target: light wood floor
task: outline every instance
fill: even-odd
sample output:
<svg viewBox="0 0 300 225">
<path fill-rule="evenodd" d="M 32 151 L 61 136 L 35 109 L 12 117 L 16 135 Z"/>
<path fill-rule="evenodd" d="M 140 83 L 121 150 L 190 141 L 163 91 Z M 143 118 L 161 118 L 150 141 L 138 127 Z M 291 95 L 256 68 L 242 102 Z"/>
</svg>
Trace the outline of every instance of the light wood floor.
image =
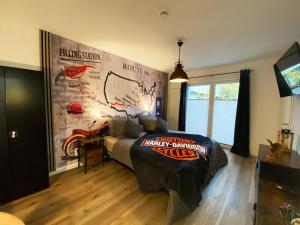
<svg viewBox="0 0 300 225">
<path fill-rule="evenodd" d="M 24 221 L 28 225 L 77 225 L 82 224 L 86 225 L 119 224 L 142 225 L 154 225 L 165 224 L 165 216 L 168 199 L 167 193 L 156 193 L 144 194 L 139 191 L 136 179 L 132 172 L 128 169 L 114 161 L 108 161 L 104 167 L 98 166 L 92 169 L 85 176 L 82 168 L 76 169 L 51 177 L 51 187 L 48 189 L 0 207 L 0 211 L 5 211 L 14 214 Z M 252 224 L 254 191 L 254 184 L 255 162 L 254 158 L 247 159 L 228 153 L 229 163 L 227 166 L 220 170 L 203 192 L 203 199 L 197 209 L 176 223 L 176 225 L 248 225 Z"/>
</svg>

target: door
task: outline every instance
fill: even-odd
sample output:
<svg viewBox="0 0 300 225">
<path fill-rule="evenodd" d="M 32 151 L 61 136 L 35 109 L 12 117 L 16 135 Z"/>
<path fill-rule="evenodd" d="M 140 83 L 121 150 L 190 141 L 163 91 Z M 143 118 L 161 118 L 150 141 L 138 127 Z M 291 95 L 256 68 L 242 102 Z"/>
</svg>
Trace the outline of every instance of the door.
<svg viewBox="0 0 300 225">
<path fill-rule="evenodd" d="M 18 198 L 48 187 L 48 174 L 47 159 L 45 118 L 44 101 L 42 73 L 35 71 L 16 69 L 5 69 L 6 96 L 7 122 L 8 138 L 8 144 L 11 157 L 11 164 L 13 176 L 13 191 L 15 195 L 14 198 Z"/>
<path fill-rule="evenodd" d="M 3 68 L 0 67 L 0 179 L 1 183 L 0 188 L 0 205 L 4 203 L 9 201 L 11 197 L 11 191 L 12 183 L 11 176 L 10 157 L 8 149 L 7 132 L 6 116 L 5 87 L 5 79 L 4 72 Z"/>
<path fill-rule="evenodd" d="M 186 130 L 188 133 L 195 134 L 199 134 L 204 136 L 208 136 L 208 128 L 209 108 L 210 86 L 210 84 L 205 84 L 201 85 L 198 85 L 188 86 L 187 93 L 187 97 L 186 120 Z"/>
<path fill-rule="evenodd" d="M 189 85 L 187 91 L 186 127 L 186 131 L 189 133 L 198 134 L 210 137 L 222 144 L 229 145 L 233 144 L 234 133 L 236 112 L 239 86 L 239 81 L 234 80 L 232 81 L 218 81 L 199 84 Z"/>
<path fill-rule="evenodd" d="M 227 82 L 223 83 L 216 83 L 214 89 L 213 111 L 212 116 L 212 133 L 211 137 L 216 140 L 220 143 L 228 145 L 233 145 L 234 136 L 235 122 L 237 105 L 239 86 L 239 82 Z"/>
</svg>

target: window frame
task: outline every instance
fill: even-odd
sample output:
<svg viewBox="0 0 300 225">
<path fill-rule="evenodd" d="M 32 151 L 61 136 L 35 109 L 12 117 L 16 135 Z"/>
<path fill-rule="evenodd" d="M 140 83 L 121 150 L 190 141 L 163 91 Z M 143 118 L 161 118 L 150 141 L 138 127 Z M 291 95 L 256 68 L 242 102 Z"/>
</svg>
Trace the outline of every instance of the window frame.
<svg viewBox="0 0 300 225">
<path fill-rule="evenodd" d="M 213 119 L 214 109 L 215 91 L 216 86 L 217 84 L 236 83 L 240 83 L 240 79 L 238 78 L 226 79 L 226 78 L 223 80 L 211 80 L 200 82 L 194 82 L 190 84 L 187 85 L 186 101 L 188 101 L 188 88 L 192 86 L 197 86 L 208 85 L 210 86 L 209 99 L 208 120 L 207 127 L 207 136 L 211 138 L 212 136 Z M 185 122 L 186 124 L 186 119 Z"/>
</svg>

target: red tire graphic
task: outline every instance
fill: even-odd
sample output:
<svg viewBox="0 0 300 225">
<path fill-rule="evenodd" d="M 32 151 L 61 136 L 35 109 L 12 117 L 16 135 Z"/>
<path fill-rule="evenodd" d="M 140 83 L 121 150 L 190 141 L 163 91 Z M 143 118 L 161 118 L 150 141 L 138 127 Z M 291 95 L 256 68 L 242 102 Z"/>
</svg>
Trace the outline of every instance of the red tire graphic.
<svg viewBox="0 0 300 225">
<path fill-rule="evenodd" d="M 62 147 L 62 151 L 64 152 L 66 156 L 71 157 L 77 157 L 78 153 L 78 140 L 84 138 L 86 138 L 86 136 L 81 134 L 74 134 L 64 140 Z"/>
</svg>

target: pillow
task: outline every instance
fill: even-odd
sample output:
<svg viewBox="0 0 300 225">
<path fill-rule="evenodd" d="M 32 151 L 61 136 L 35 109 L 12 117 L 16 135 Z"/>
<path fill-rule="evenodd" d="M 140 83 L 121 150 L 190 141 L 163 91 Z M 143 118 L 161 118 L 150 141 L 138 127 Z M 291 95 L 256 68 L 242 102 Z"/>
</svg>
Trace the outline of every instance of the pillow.
<svg viewBox="0 0 300 225">
<path fill-rule="evenodd" d="M 141 134 L 141 130 L 142 130 L 141 126 L 131 119 L 127 119 L 126 123 L 125 124 L 125 135 L 129 138 L 139 138 Z"/>
<path fill-rule="evenodd" d="M 155 117 L 146 116 L 148 117 L 141 116 L 143 117 L 139 117 L 139 122 L 142 126 L 143 125 L 145 131 L 150 132 L 154 132 L 156 130 L 156 126 L 157 120 Z"/>
<path fill-rule="evenodd" d="M 167 121 L 164 120 L 160 118 L 157 118 L 156 129 L 156 131 L 164 133 L 168 133 L 168 125 Z"/>
<path fill-rule="evenodd" d="M 118 137 L 124 135 L 125 131 L 125 124 L 127 120 L 127 117 L 113 117 L 111 121 L 109 127 L 109 135 L 114 137 Z"/>
<path fill-rule="evenodd" d="M 156 117 L 155 116 L 147 115 L 140 114 L 136 115 L 136 117 L 137 118 L 139 123 L 141 123 L 142 120 L 147 119 L 156 119 Z"/>
<path fill-rule="evenodd" d="M 139 125 L 139 121 L 137 117 L 130 120 L 134 121 L 133 122 Z"/>
</svg>

